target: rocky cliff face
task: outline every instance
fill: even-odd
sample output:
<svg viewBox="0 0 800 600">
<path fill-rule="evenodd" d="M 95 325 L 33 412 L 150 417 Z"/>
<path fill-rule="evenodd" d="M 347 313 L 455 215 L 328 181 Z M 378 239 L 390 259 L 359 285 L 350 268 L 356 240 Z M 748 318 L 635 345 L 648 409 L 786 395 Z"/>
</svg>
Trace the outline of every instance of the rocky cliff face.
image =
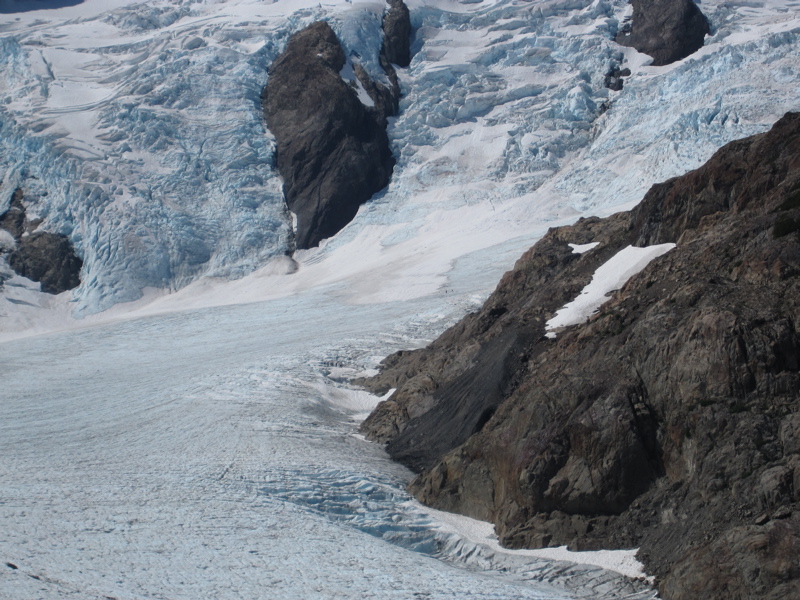
<svg viewBox="0 0 800 600">
<path fill-rule="evenodd" d="M 423 503 L 493 521 L 505 545 L 535 547 L 567 544 L 574 549 L 640 547 L 639 557 L 656 577 L 665 599 L 800 598 L 800 335 L 800 114 L 787 114 L 770 132 L 726 145 L 701 169 L 653 187 L 634 211 L 552 230 L 518 261 L 480 311 L 465 318 L 427 348 L 388 357 L 380 375 L 364 383 L 376 391 L 399 388 L 362 426 L 370 438 L 388 443 L 388 452 L 420 473 L 410 488 Z M 628 244 L 643 246 L 670 242 L 678 245 L 628 281 L 587 323 L 559 331 L 555 339 L 545 338 L 545 324 L 555 311 L 578 295 L 600 265 Z M 568 244 L 599 243 L 592 251 L 577 255 Z"/>
<path fill-rule="evenodd" d="M 22 189 L 16 189 L 9 210 L 0 217 L 0 230 L 7 232 L 13 240 L 13 245 L 8 250 L 7 260 L 12 269 L 18 274 L 40 283 L 42 292 L 57 294 L 74 288 L 80 285 L 80 272 L 83 264 L 66 236 L 54 233 L 35 231 L 41 221 L 29 221 L 26 216 Z"/>
<path fill-rule="evenodd" d="M 389 0 L 389 8 L 384 16 L 383 27 L 385 37 L 383 51 L 383 55 L 388 62 L 406 68 L 410 63 L 410 41 L 411 27 L 409 10 L 402 0 Z"/>
<path fill-rule="evenodd" d="M 351 221 L 362 204 L 388 183 L 394 164 L 386 130 L 386 117 L 396 112 L 399 95 L 399 86 L 391 63 L 407 64 L 409 25 L 408 8 L 401 2 L 394 2 L 383 21 L 386 34 L 381 61 L 391 84 L 387 87 L 372 80 L 357 62 L 353 65 L 358 85 L 350 85 L 339 75 L 347 61 L 336 35 L 326 22 L 316 22 L 293 36 L 284 52 L 272 65 L 263 95 L 263 107 L 267 124 L 277 140 L 277 167 L 284 180 L 284 193 L 288 207 L 297 216 L 296 247 L 300 249 L 316 246 L 323 239 L 335 234 Z M 362 86 L 361 97 L 357 86 Z"/>
<path fill-rule="evenodd" d="M 692 0 L 631 0 L 633 11 L 630 26 L 622 28 L 615 40 L 621 45 L 633 47 L 637 50 L 653 57 L 653 65 L 665 65 L 685 58 L 703 46 L 705 35 L 710 32 L 708 22 L 706 18 Z"/>
</svg>

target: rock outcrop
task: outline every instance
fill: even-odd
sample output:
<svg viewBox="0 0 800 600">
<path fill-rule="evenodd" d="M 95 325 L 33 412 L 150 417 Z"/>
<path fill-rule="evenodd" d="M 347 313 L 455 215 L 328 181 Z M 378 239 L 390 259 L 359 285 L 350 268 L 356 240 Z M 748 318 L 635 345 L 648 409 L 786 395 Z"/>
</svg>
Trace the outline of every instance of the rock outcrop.
<svg viewBox="0 0 800 600">
<path fill-rule="evenodd" d="M 0 229 L 9 233 L 13 238 L 15 247 L 9 253 L 7 257 L 8 264 L 18 274 L 40 283 L 42 292 L 57 294 L 74 288 L 80 285 L 80 273 L 83 263 L 66 236 L 54 233 L 35 231 L 41 221 L 37 220 L 29 221 L 26 216 L 22 190 L 17 188 L 13 196 L 9 210 L 0 217 Z"/>
<path fill-rule="evenodd" d="M 613 91 L 622 91 L 624 84 L 624 77 L 627 77 L 631 75 L 630 69 L 626 68 L 622 69 L 617 65 L 611 67 L 605 76 L 604 81 L 605 87 Z"/>
<path fill-rule="evenodd" d="M 396 112 L 400 88 L 391 61 L 402 65 L 407 53 L 410 26 L 407 7 L 401 2 L 393 2 L 384 20 L 387 31 L 381 61 L 389 79 L 389 86 L 373 81 L 357 61 L 353 66 L 357 78 L 370 100 L 365 104 L 355 87 L 346 83 L 340 74 L 347 61 L 336 35 L 326 22 L 316 22 L 293 36 L 284 51 L 272 65 L 262 99 L 266 122 L 277 141 L 277 167 L 284 180 L 284 193 L 288 207 L 297 217 L 296 244 L 297 249 L 310 248 L 341 230 L 356 214 L 360 205 L 388 184 L 395 163 L 386 132 L 386 117 Z"/>
<path fill-rule="evenodd" d="M 398 388 L 363 424 L 369 438 L 388 443 L 388 452 L 420 473 L 409 488 L 423 503 L 494 522 L 502 542 L 511 547 L 569 546 L 574 549 L 641 547 L 639 554 L 666 600 L 800 597 L 800 180 L 800 114 L 787 114 L 767 133 L 727 144 L 700 169 L 653 187 L 633 211 L 551 230 L 517 262 L 479 312 L 471 314 L 426 348 L 389 356 L 378 376 L 362 382 L 377 392 Z M 553 339 L 545 337 L 545 324 L 558 308 L 575 298 L 602 264 L 627 245 L 644 246 L 671 242 L 678 245 L 628 281 L 584 324 L 566 328 Z M 577 255 L 568 244 L 600 243 L 595 249 Z"/>
<path fill-rule="evenodd" d="M 402 0 L 389 0 L 389 7 L 383 19 L 384 41 L 382 53 L 384 58 L 390 63 L 406 68 L 410 63 L 410 41 L 411 27 L 409 10 Z"/>
<path fill-rule="evenodd" d="M 26 215 L 26 211 L 22 202 L 23 194 L 22 189 L 17 189 L 14 193 L 8 210 L 0 217 L 0 229 L 7 231 L 15 240 L 20 238 L 25 231 Z"/>
<path fill-rule="evenodd" d="M 631 0 L 633 11 L 631 22 L 628 26 L 622 28 L 616 37 L 616 42 L 621 45 L 628 46 L 653 57 L 653 65 L 659 66 L 669 64 L 687 57 L 703 46 L 705 36 L 710 32 L 707 19 L 692 0 Z"/>
</svg>

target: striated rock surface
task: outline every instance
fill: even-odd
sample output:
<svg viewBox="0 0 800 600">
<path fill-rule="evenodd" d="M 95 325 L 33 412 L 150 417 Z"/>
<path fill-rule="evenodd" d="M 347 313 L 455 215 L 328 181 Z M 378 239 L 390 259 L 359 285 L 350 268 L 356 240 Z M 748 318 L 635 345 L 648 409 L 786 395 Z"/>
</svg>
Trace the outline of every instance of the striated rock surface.
<svg viewBox="0 0 800 600">
<path fill-rule="evenodd" d="M 46 293 L 57 294 L 74 288 L 80 285 L 80 274 L 83 264 L 66 236 L 59 234 L 35 231 L 41 221 L 29 221 L 26 216 L 26 212 L 23 202 L 23 191 L 17 188 L 13 196 L 9 210 L 0 217 L 0 229 L 9 233 L 14 240 L 14 247 L 7 257 L 8 263 L 15 272 L 41 284 L 41 290 Z"/>
<path fill-rule="evenodd" d="M 481 311 L 468 316 L 425 349 L 389 356 L 379 375 L 363 383 L 375 391 L 399 388 L 363 423 L 369 438 L 386 442 L 391 455 L 420 472 L 409 489 L 424 503 L 494 522 L 502 542 L 513 547 L 569 546 L 574 549 L 641 547 L 639 557 L 657 580 L 664 599 L 800 598 L 800 198 L 800 114 L 789 113 L 767 133 L 727 144 L 700 169 L 653 187 L 633 211 L 551 230 L 508 271 Z M 544 337 L 546 320 L 580 293 L 600 265 L 629 244 L 644 246 L 669 242 L 678 245 L 629 280 L 585 323 L 558 332 L 555 340 Z M 600 243 L 594 249 L 579 255 L 567 244 Z"/>
<path fill-rule="evenodd" d="M 703 46 L 705 34 L 710 33 L 708 22 L 693 0 L 630 0 L 633 7 L 632 20 L 629 27 L 623 27 L 616 37 L 616 42 L 622 45 L 632 47 L 639 51 L 653 57 L 653 65 L 666 65 L 689 56 Z"/>
<path fill-rule="evenodd" d="M 335 234 L 351 221 L 362 204 L 388 183 L 394 164 L 386 130 L 386 117 L 395 111 L 400 88 L 395 83 L 392 90 L 372 81 L 359 64 L 354 65 L 355 74 L 371 99 L 372 107 L 365 104 L 354 87 L 345 82 L 340 73 L 347 61 L 336 35 L 326 22 L 317 22 L 292 36 L 283 54 L 272 65 L 263 95 L 263 107 L 267 124 L 277 140 L 277 167 L 284 180 L 284 193 L 288 207 L 297 216 L 296 247 L 302 249 L 318 245 L 321 240 Z"/>
</svg>

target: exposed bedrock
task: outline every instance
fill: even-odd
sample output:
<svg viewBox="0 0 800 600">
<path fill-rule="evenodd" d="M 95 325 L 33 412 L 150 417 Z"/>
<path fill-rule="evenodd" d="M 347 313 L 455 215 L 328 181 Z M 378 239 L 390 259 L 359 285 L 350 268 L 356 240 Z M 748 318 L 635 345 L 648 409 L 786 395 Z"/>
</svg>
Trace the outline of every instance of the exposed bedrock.
<svg viewBox="0 0 800 600">
<path fill-rule="evenodd" d="M 410 41 L 411 27 L 409 10 L 402 0 L 389 0 L 389 7 L 383 19 L 384 40 L 383 55 L 388 62 L 406 68 L 410 63 Z"/>
<path fill-rule="evenodd" d="M 409 488 L 423 503 L 494 522 L 502 542 L 511 547 L 569 546 L 574 549 L 641 547 L 639 557 L 657 580 L 665 599 L 800 598 L 800 176 L 800 114 L 789 113 L 767 133 L 725 145 L 700 169 L 652 187 L 635 210 L 551 230 L 517 262 L 479 312 L 467 316 L 425 349 L 395 354 L 384 361 L 380 375 L 363 382 L 374 391 L 398 390 L 366 420 L 362 429 L 371 439 L 388 442 L 388 452 L 420 473 Z M 546 321 L 589 283 L 595 270 L 626 245 L 644 246 L 669 242 L 678 244 L 628 281 L 585 323 L 560 330 L 554 340 L 544 337 Z M 600 243 L 595 249 L 577 255 L 568 244 Z"/>
<path fill-rule="evenodd" d="M 346 63 L 344 52 L 334 32 L 326 22 L 316 22 L 294 35 L 270 69 L 268 82 L 263 94 L 263 105 L 266 122 L 277 141 L 277 167 L 284 180 L 284 193 L 288 207 L 297 216 L 296 247 L 302 249 L 316 246 L 323 239 L 334 235 L 353 219 L 360 205 L 388 184 L 394 164 L 386 129 L 386 117 L 395 112 L 400 91 L 392 68 L 388 65 L 391 88 L 371 80 L 360 64 L 354 63 L 355 74 L 371 100 L 365 104 L 354 85 L 348 83 L 339 75 Z"/>
<path fill-rule="evenodd" d="M 80 285 L 80 273 L 83 263 L 74 250 L 68 238 L 64 235 L 47 232 L 36 231 L 41 220 L 29 221 L 26 216 L 26 210 L 23 203 L 23 193 L 21 189 L 16 189 L 9 208 L 0 218 L 0 229 L 8 233 L 13 239 L 13 248 L 8 248 L 7 260 L 12 269 L 18 274 L 40 283 L 42 292 L 57 294 L 74 288 Z"/>
<path fill-rule="evenodd" d="M 710 33 L 708 22 L 693 0 L 631 0 L 633 13 L 630 25 L 623 28 L 616 37 L 616 42 L 622 45 L 632 47 L 639 51 L 653 57 L 653 66 L 666 65 L 689 56 L 703 46 L 705 34 Z"/>
<path fill-rule="evenodd" d="M 624 77 L 627 77 L 631 75 L 631 70 L 627 68 L 621 69 L 618 65 L 614 65 L 606 74 L 604 80 L 605 87 L 613 91 L 622 91 L 624 84 Z"/>
<path fill-rule="evenodd" d="M 21 189 L 17 189 L 14 193 L 8 210 L 4 214 L 0 216 L 0 229 L 7 231 L 15 240 L 19 238 L 25 233 L 26 215 L 26 210 L 22 202 L 23 197 L 23 193 Z"/>
</svg>

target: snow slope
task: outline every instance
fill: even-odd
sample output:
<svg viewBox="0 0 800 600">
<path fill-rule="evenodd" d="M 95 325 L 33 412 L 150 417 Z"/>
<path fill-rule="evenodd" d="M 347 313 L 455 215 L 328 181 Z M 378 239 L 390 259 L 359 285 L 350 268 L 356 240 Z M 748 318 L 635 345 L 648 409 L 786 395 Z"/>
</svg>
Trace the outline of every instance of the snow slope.
<svg viewBox="0 0 800 600">
<path fill-rule="evenodd" d="M 798 16 L 792 2 L 702 2 L 715 32 L 697 55 L 669 67 L 649 67 L 647 57 L 609 41 L 628 8 L 623 0 L 548 0 L 534 3 L 508 0 L 472 2 L 414 0 L 409 2 L 415 31 L 413 64 L 400 72 L 404 95 L 399 116 L 389 126 L 398 163 L 390 186 L 365 206 L 354 223 L 321 250 L 296 257 L 307 279 L 252 287 L 252 300 L 337 281 L 348 281 L 359 303 L 431 294 L 445 286 L 448 271 L 459 257 L 516 239 L 520 252 L 551 224 L 568 222 L 583 214 L 605 214 L 634 204 L 651 184 L 698 166 L 724 142 L 764 130 L 787 110 L 797 108 Z M 330 20 L 348 50 L 377 77 L 382 2 L 282 0 L 107 2 L 91 0 L 72 7 L 0 15 L 0 50 L 7 59 L 0 68 L 0 211 L 18 184 L 27 189 L 31 215 L 46 218 L 43 227 L 69 235 L 85 260 L 82 286 L 62 301 L 62 315 L 82 316 L 139 298 L 146 287 L 171 292 L 208 277 L 239 279 L 283 256 L 291 233 L 291 218 L 282 204 L 280 182 L 272 167 L 274 146 L 260 116 L 259 97 L 269 66 L 292 32 L 320 17 Z M 42 298 L 24 298 L 25 305 L 1 300 L 6 330 L 25 328 L 42 319 Z M 609 92 L 602 83 L 610 64 L 620 62 L 634 71 L 621 92 Z M 504 257 L 486 277 L 493 280 L 509 264 Z M 379 289 L 362 289 L 378 273 Z"/>
</svg>

